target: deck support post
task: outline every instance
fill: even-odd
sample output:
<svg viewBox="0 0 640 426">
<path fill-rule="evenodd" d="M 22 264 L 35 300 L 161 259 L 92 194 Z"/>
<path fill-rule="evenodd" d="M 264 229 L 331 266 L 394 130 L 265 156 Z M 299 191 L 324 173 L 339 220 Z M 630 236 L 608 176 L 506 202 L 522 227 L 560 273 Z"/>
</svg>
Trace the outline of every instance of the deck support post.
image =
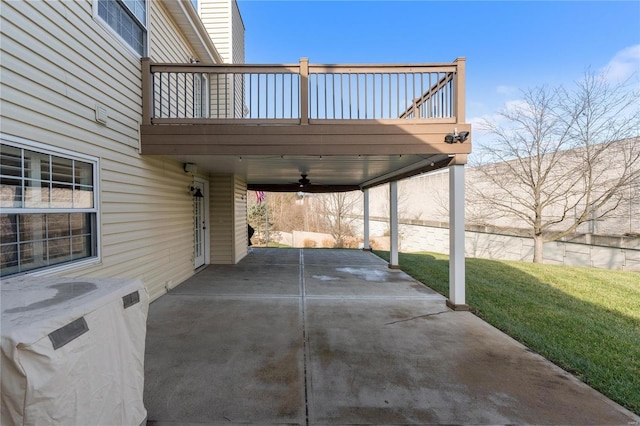
<svg viewBox="0 0 640 426">
<path fill-rule="evenodd" d="M 363 189 L 363 214 L 364 212 L 363 221 L 363 240 L 364 238 L 363 246 L 363 250 L 371 251 L 370 240 L 369 215 L 369 189 Z"/>
<path fill-rule="evenodd" d="M 391 181 L 389 184 L 389 203 L 390 209 L 389 213 L 390 227 L 390 257 L 389 268 L 394 269 L 399 269 L 398 250 L 398 181 Z"/>
<path fill-rule="evenodd" d="M 154 91 L 153 84 L 153 79 L 151 71 L 151 65 L 150 58 L 146 57 L 141 59 L 142 87 L 142 125 L 152 125 Z"/>
<path fill-rule="evenodd" d="M 449 223 L 450 244 L 449 249 L 449 255 L 450 259 L 449 266 L 449 299 L 446 304 L 454 310 L 470 310 L 465 301 L 465 208 L 464 200 L 465 198 L 465 168 L 466 156 L 461 156 L 461 158 L 454 158 L 449 167 L 449 210 L 450 214 Z"/>
<path fill-rule="evenodd" d="M 300 124 L 305 125 L 309 124 L 309 86 L 308 82 L 309 74 L 309 58 L 300 58 L 300 84 L 299 88 L 300 92 Z"/>
</svg>

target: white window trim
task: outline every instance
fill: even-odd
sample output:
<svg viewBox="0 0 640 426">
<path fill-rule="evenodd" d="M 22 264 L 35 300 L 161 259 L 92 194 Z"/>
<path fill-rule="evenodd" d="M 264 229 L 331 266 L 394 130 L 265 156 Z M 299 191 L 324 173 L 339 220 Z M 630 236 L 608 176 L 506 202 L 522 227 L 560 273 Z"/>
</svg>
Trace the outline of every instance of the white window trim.
<svg viewBox="0 0 640 426">
<path fill-rule="evenodd" d="M 149 49 L 150 41 L 150 4 L 152 0 L 147 0 L 145 3 L 147 23 L 144 27 L 145 29 L 145 51 L 142 56 L 119 35 L 103 18 L 99 16 L 98 9 L 98 0 L 92 0 L 92 13 L 94 21 L 102 27 L 106 31 L 129 53 L 133 55 L 137 59 L 149 56 L 150 48 Z"/>
<path fill-rule="evenodd" d="M 95 256 L 66 263 L 26 272 L 20 272 L 6 276 L 2 279 L 7 279 L 14 276 L 43 276 L 52 275 L 64 271 L 74 270 L 92 264 L 97 264 L 102 262 L 101 238 L 101 225 L 102 221 L 101 217 L 100 200 L 100 158 L 83 154 L 33 141 L 11 135 L 0 133 L 0 143 L 18 148 L 36 151 L 44 154 L 61 156 L 70 159 L 89 162 L 93 165 L 94 189 L 93 193 L 94 199 L 94 209 L 72 209 L 77 212 L 88 212 L 96 214 L 95 235 L 96 252 Z M 60 213 L 60 209 L 7 208 L 2 208 L 3 213 L 20 214 L 45 213 Z M 66 212 L 70 209 L 64 209 Z"/>
</svg>

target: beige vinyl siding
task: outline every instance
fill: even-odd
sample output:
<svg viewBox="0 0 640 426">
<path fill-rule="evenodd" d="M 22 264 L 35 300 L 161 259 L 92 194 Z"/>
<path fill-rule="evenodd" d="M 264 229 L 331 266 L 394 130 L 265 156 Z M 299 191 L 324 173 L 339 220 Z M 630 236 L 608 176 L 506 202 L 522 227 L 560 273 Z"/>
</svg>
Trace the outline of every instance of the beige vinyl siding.
<svg viewBox="0 0 640 426">
<path fill-rule="evenodd" d="M 232 59 L 233 63 L 245 63 L 245 30 L 244 26 L 237 2 L 234 0 L 232 2 L 232 48 L 233 46 Z M 244 99 L 245 95 L 241 77 L 236 77 L 236 85 L 234 90 L 235 102 L 235 113 L 236 117 L 243 117 L 244 103 Z"/>
<path fill-rule="evenodd" d="M 66 134 L 67 124 L 95 134 L 102 132 L 98 124 L 94 122 L 96 101 L 109 108 L 109 130 L 124 136 L 116 139 L 120 143 L 137 146 L 137 122 L 131 119 L 140 111 L 139 78 L 136 86 L 131 84 L 132 76 L 139 75 L 140 66 L 131 56 L 125 57 L 117 54 L 117 49 L 113 47 L 100 54 L 112 37 L 107 34 L 91 33 L 90 27 L 95 27 L 95 23 L 91 17 L 91 3 L 33 1 L 35 2 L 3 2 L 2 13 L 4 19 L 2 23 L 3 109 L 17 99 L 16 105 L 24 109 L 25 113 L 15 116 L 18 120 L 30 125 Z M 32 120 L 33 114 L 42 116 L 42 120 Z M 3 121 L 3 132 L 7 132 Z M 112 55 L 120 56 L 111 60 Z"/>
<path fill-rule="evenodd" d="M 218 52 L 225 63 L 231 63 L 232 59 L 231 52 L 231 17 L 229 0 L 200 0 L 200 15 L 209 35 L 214 43 Z M 234 118 L 232 107 L 231 93 L 234 81 L 232 76 L 210 75 L 210 113 L 212 118 Z"/>
<path fill-rule="evenodd" d="M 196 56 L 193 52 L 186 48 L 188 44 L 184 35 L 180 33 L 161 2 L 152 2 L 151 15 L 153 30 L 150 34 L 150 51 L 149 56 L 153 62 L 189 63 L 190 59 Z M 158 78 L 155 82 L 156 86 L 162 88 L 163 105 L 155 104 L 155 114 L 160 117 L 160 111 L 171 111 L 173 117 L 185 118 L 194 116 L 193 111 L 186 105 L 193 105 L 193 78 L 188 78 L 184 75 L 179 78 L 166 79 L 161 84 Z"/>
<path fill-rule="evenodd" d="M 200 15 L 204 24 L 220 55 L 225 63 L 244 63 L 244 26 L 236 0 L 200 0 Z M 211 97 L 210 101 L 212 118 L 237 118 L 243 116 L 244 105 L 242 76 L 211 76 Z M 231 96 L 235 96 L 235 104 L 232 100 Z"/>
<path fill-rule="evenodd" d="M 218 52 L 225 63 L 232 63 L 231 40 L 231 19 L 230 0 L 200 0 L 200 16 Z"/>
<path fill-rule="evenodd" d="M 233 85 L 234 81 L 242 81 L 230 75 L 211 74 L 209 77 L 210 85 L 210 114 L 211 118 L 234 118 L 233 111 L 233 106 L 231 97 L 231 93 L 234 89 Z"/>
<path fill-rule="evenodd" d="M 210 220 L 211 264 L 233 264 L 234 262 L 234 198 L 234 176 L 229 174 L 224 175 L 214 175 L 210 176 Z"/>
<path fill-rule="evenodd" d="M 192 49 L 189 49 L 188 42 L 166 10 L 161 1 L 154 0 L 150 2 L 150 13 L 151 23 L 149 56 L 153 62 L 189 63 L 190 58 L 195 58 L 196 56 Z"/>
<path fill-rule="evenodd" d="M 153 300 L 193 274 L 193 199 L 187 190 L 192 178 L 182 170 L 182 164 L 176 161 L 139 155 L 139 123 L 141 119 L 141 81 L 140 60 L 93 18 L 92 1 L 28 1 L 2 2 L 2 134 L 99 158 L 99 209 L 101 262 L 65 269 L 65 276 L 122 277 L 142 279 Z M 183 62 L 192 54 L 161 2 L 151 1 L 150 6 L 150 52 L 154 59 L 160 61 Z M 95 121 L 96 102 L 107 107 L 108 121 L 105 126 Z"/>
<path fill-rule="evenodd" d="M 247 190 L 247 185 L 245 180 L 239 176 L 234 176 L 234 224 L 235 236 L 234 259 L 234 263 L 238 262 L 247 255 L 248 245 L 247 210 L 247 202 L 246 198 Z"/>
<path fill-rule="evenodd" d="M 211 219 L 210 223 L 211 259 L 211 264 L 235 264 L 246 256 L 248 243 L 247 224 L 246 181 L 237 175 L 223 174 L 210 176 L 210 205 Z"/>
<path fill-rule="evenodd" d="M 245 63 L 245 28 L 238 5 L 236 0 L 232 0 L 232 14 L 231 18 L 232 28 L 232 63 Z"/>
</svg>

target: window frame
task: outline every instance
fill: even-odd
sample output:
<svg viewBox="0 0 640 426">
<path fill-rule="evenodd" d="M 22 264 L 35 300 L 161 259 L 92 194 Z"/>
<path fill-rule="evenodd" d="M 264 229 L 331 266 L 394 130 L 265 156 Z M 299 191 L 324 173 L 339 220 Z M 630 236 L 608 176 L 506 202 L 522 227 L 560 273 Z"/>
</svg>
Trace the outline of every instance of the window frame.
<svg viewBox="0 0 640 426">
<path fill-rule="evenodd" d="M 209 76 L 204 73 L 197 73 L 193 75 L 193 102 L 194 118 L 210 118 L 210 107 Z"/>
<path fill-rule="evenodd" d="M 150 33 L 149 29 L 150 25 L 150 5 L 151 1 L 145 0 L 145 14 L 146 24 L 142 23 L 128 7 L 120 0 L 109 0 L 118 3 L 129 15 L 133 19 L 144 29 L 144 48 L 142 54 L 140 53 L 132 46 L 103 18 L 99 14 L 99 0 L 92 0 L 93 14 L 93 19 L 102 27 L 114 37 L 114 39 L 137 58 L 148 57 L 149 55 Z"/>
<path fill-rule="evenodd" d="M 67 270 L 102 262 L 101 239 L 101 219 L 100 198 L 100 158 L 87 155 L 21 138 L 0 133 L 0 144 L 37 153 L 91 164 L 92 168 L 93 188 L 93 208 L 77 208 L 69 207 L 65 208 L 1 207 L 2 214 L 26 215 L 31 214 L 89 213 L 96 215 L 92 230 L 95 234 L 92 239 L 95 249 L 95 255 L 75 260 L 71 260 L 26 271 L 20 271 L 2 276 L 2 279 L 23 275 L 36 276 L 44 276 Z"/>
</svg>

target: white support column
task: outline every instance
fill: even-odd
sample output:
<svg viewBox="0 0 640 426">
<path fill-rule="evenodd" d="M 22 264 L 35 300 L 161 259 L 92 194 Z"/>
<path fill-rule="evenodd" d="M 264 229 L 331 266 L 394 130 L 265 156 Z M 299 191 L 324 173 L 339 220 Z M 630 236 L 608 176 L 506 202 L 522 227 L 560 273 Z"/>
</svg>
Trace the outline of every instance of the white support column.
<svg viewBox="0 0 640 426">
<path fill-rule="evenodd" d="M 363 239 L 364 237 L 363 250 L 371 251 L 370 243 L 369 212 L 369 189 L 363 189 L 363 211 L 364 215 L 363 220 L 364 221 L 363 225 Z"/>
<path fill-rule="evenodd" d="M 449 288 L 449 299 L 446 304 L 454 310 L 468 310 L 465 300 L 465 215 L 464 211 L 465 207 L 464 203 L 465 197 L 465 168 L 464 164 L 460 164 L 455 161 L 449 167 L 449 197 L 450 201 L 449 205 L 450 217 L 449 221 L 450 245 Z"/>
<path fill-rule="evenodd" d="M 399 269 L 398 252 L 398 185 L 396 180 L 389 183 L 390 195 L 389 203 L 390 209 L 389 215 L 390 225 L 390 257 L 389 268 L 395 269 Z"/>
</svg>

